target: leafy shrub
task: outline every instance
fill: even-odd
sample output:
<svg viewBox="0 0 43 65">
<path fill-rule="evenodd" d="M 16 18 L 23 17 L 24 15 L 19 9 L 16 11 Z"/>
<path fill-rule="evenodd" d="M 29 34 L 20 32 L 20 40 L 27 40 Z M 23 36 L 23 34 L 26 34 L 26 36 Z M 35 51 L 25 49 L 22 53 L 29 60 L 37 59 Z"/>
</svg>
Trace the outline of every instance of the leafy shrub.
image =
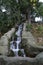
<svg viewBox="0 0 43 65">
<path fill-rule="evenodd" d="M 37 30 L 40 31 L 42 31 L 43 30 L 43 26 L 38 26 Z"/>
<path fill-rule="evenodd" d="M 27 24 L 26 29 L 26 31 L 30 31 L 32 27 L 32 25 L 31 24 Z"/>
</svg>

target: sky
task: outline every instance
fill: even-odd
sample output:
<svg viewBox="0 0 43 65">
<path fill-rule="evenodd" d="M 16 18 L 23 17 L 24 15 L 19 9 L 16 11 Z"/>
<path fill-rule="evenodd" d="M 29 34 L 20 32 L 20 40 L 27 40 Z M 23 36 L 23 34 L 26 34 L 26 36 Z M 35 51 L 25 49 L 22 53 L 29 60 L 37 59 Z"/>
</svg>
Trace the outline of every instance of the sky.
<svg viewBox="0 0 43 65">
<path fill-rule="evenodd" d="M 43 2 L 43 0 L 39 0 L 39 2 Z"/>
</svg>

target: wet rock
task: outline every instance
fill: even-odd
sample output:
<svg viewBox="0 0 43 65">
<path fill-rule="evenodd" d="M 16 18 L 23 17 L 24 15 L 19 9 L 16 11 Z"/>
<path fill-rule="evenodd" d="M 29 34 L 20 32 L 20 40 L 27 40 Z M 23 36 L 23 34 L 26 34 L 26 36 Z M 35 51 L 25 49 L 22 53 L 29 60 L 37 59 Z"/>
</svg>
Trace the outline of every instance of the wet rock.
<svg viewBox="0 0 43 65">
<path fill-rule="evenodd" d="M 6 61 L 2 58 L 0 58 L 0 65 L 6 65 Z"/>
<path fill-rule="evenodd" d="M 34 59 L 29 58 L 25 57 L 26 58 L 22 57 L 1 57 L 0 60 L 0 65 L 33 65 L 34 63 Z"/>
<path fill-rule="evenodd" d="M 0 65 L 43 65 L 43 52 L 39 54 L 34 58 L 26 57 L 12 57 L 0 56 Z"/>
</svg>

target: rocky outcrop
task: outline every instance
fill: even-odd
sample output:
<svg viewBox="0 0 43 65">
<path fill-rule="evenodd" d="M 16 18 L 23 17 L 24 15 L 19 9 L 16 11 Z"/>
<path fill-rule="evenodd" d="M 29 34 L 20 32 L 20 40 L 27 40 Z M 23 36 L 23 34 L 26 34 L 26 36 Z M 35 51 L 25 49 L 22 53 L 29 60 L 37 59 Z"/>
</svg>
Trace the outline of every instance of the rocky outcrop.
<svg viewBox="0 0 43 65">
<path fill-rule="evenodd" d="M 36 61 L 34 59 L 25 57 L 26 58 L 22 57 L 11 57 L 1 56 L 0 59 L 0 65 L 30 65 L 34 62 Z"/>
<path fill-rule="evenodd" d="M 6 55 L 8 52 L 8 46 L 9 40 L 12 36 L 15 30 L 13 27 L 12 29 L 3 35 L 0 39 L 0 54 Z"/>
<path fill-rule="evenodd" d="M 25 49 L 27 56 L 35 56 L 41 52 L 43 51 L 43 46 L 40 46 L 35 43 L 37 43 L 35 38 L 33 37 L 32 33 L 28 31 L 28 32 L 25 31 L 26 25 L 26 23 L 23 30 L 22 38 L 25 40 L 28 40 L 25 42 L 23 42 L 24 46 L 23 49 L 25 47 L 27 49 Z"/>
<path fill-rule="evenodd" d="M 25 32 L 23 33 L 22 38 L 24 40 L 22 42 L 24 44 L 24 47 L 23 48 L 25 47 L 26 52 L 28 55 L 27 56 L 36 56 L 38 54 L 43 51 L 43 46 L 39 46 L 36 44 L 36 41 L 32 35 L 31 32 Z M 26 41 L 27 40 L 27 41 Z M 26 46 L 26 47 L 25 46 Z"/>
<path fill-rule="evenodd" d="M 41 53 L 34 58 L 24 57 L 12 57 L 0 56 L 0 65 L 43 65 L 43 52 Z"/>
</svg>

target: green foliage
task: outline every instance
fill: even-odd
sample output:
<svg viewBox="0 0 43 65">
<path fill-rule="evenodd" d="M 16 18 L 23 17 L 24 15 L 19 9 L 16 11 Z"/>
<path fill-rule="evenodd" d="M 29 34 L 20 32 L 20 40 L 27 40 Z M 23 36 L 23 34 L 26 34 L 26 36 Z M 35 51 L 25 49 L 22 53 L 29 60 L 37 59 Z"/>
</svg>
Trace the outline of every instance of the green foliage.
<svg viewBox="0 0 43 65">
<path fill-rule="evenodd" d="M 19 0 L 20 5 L 19 3 L 20 6 L 20 10 L 22 13 L 26 13 L 27 7 L 28 9 L 29 4 L 28 0 Z"/>
<path fill-rule="evenodd" d="M 43 32 L 43 26 L 38 26 L 37 30 L 41 32 L 42 30 Z"/>
<path fill-rule="evenodd" d="M 26 31 L 30 31 L 32 27 L 32 25 L 31 24 L 27 24 L 26 29 Z"/>
<path fill-rule="evenodd" d="M 43 5 L 42 3 L 38 9 L 40 15 L 43 16 Z"/>
<path fill-rule="evenodd" d="M 18 4 L 16 1 L 17 0 L 3 0 L 1 1 L 0 2 L 0 31 L 3 33 L 7 32 L 8 30 L 15 26 L 15 24 L 21 22 L 22 21 L 21 18 L 21 13 L 25 13 L 26 14 L 29 7 L 29 10 L 31 10 L 32 5 L 30 1 L 31 0 L 19 0 Z M 1 7 L 2 5 L 6 10 L 6 12 L 2 12 Z"/>
<path fill-rule="evenodd" d="M 1 10 L 1 7 L 2 5 L 6 10 L 6 12 L 2 12 L 2 9 L 1 11 L 0 9 L 0 32 L 1 30 L 2 34 L 6 32 L 10 29 L 15 26 L 15 24 L 20 22 L 20 7 L 18 3 L 17 4 L 16 0 L 2 0 L 2 2 L 0 2 L 0 7 Z"/>
</svg>

